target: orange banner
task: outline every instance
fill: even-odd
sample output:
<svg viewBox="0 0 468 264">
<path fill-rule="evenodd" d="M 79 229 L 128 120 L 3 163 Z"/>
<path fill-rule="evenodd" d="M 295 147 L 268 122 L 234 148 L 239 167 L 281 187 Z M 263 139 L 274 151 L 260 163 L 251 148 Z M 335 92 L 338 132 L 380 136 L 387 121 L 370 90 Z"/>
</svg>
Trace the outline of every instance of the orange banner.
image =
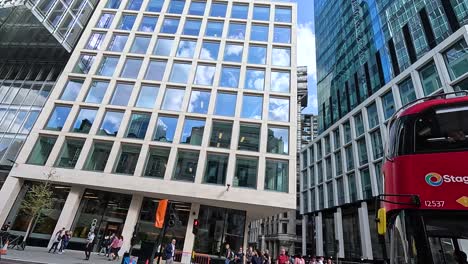
<svg viewBox="0 0 468 264">
<path fill-rule="evenodd" d="M 168 200 L 166 199 L 162 200 L 160 200 L 158 206 L 156 213 L 155 224 L 153 225 L 157 228 L 163 228 L 165 217 L 166 212 L 168 203 Z"/>
</svg>

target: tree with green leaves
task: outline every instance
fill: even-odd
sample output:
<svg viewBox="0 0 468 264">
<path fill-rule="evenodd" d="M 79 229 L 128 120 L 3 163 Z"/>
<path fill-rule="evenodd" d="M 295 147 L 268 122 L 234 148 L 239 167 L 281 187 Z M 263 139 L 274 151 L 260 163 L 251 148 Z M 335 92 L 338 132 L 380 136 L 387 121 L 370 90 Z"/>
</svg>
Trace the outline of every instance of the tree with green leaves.
<svg viewBox="0 0 468 264">
<path fill-rule="evenodd" d="M 21 244 L 23 250 L 30 235 L 34 226 L 41 220 L 41 214 L 43 210 L 47 210 L 52 208 L 53 204 L 53 196 L 52 181 L 56 175 L 56 171 L 52 171 L 45 173 L 46 180 L 42 182 L 32 185 L 28 191 L 23 202 L 22 201 L 21 209 L 24 214 L 29 218 L 28 226 L 25 235 Z"/>
</svg>

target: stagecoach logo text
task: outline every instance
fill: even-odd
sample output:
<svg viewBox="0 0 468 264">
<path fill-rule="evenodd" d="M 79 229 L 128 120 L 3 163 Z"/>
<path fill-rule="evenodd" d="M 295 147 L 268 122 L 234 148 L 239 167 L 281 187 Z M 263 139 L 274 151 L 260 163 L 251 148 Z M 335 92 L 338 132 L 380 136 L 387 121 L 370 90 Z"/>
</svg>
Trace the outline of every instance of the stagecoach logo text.
<svg viewBox="0 0 468 264">
<path fill-rule="evenodd" d="M 468 184 L 468 176 L 461 176 L 445 175 L 441 176 L 441 175 L 437 173 L 431 172 L 432 173 L 428 173 L 425 177 L 425 180 L 428 185 L 435 187 L 441 186 L 443 182 L 448 183 L 461 183 Z"/>
</svg>

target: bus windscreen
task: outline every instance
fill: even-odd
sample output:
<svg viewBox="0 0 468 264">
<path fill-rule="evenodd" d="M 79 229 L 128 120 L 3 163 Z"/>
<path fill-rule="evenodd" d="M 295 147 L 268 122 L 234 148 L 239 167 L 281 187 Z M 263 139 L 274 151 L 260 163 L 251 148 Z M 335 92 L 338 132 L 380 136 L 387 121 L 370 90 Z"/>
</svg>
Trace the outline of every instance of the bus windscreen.
<svg viewBox="0 0 468 264">
<path fill-rule="evenodd" d="M 421 153 L 446 152 L 455 151 L 464 151 L 468 150 L 468 106 L 455 106 L 448 108 L 443 108 L 426 112 L 417 118 L 415 125 L 415 153 Z"/>
</svg>

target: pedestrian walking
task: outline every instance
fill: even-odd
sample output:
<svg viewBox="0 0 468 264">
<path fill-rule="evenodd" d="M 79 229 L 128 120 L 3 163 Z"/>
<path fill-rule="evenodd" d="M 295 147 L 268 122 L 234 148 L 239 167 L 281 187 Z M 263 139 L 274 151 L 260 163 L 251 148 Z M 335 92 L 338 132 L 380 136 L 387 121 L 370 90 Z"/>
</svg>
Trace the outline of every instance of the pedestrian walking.
<svg viewBox="0 0 468 264">
<path fill-rule="evenodd" d="M 100 249 L 98 253 L 98 255 L 102 255 L 100 254 L 103 253 L 105 257 L 106 256 L 108 255 L 108 248 L 110 244 L 110 241 L 112 233 L 110 232 L 105 236 L 103 241 L 101 242 Z"/>
<path fill-rule="evenodd" d="M 231 262 L 234 258 L 234 254 L 232 250 L 230 249 L 230 245 L 227 243 L 225 247 L 225 255 L 224 253 L 225 259 L 225 264 L 230 264 Z"/>
<path fill-rule="evenodd" d="M 279 264 L 288 264 L 289 260 L 289 258 L 286 254 L 286 252 L 285 248 L 281 248 L 280 250 L 280 254 L 277 258 L 277 259 L 276 263 Z"/>
<path fill-rule="evenodd" d="M 112 234 L 109 239 L 106 252 L 106 257 L 109 258 L 111 251 L 111 246 L 110 246 L 114 240 L 114 239 L 118 239 L 115 233 L 112 233 Z"/>
<path fill-rule="evenodd" d="M 55 254 L 57 250 L 60 243 L 61 243 L 62 237 L 65 232 L 65 227 L 64 227 L 56 233 L 55 234 L 52 246 L 51 247 L 48 252 L 51 253 L 52 250 L 54 250 L 53 253 Z"/>
<path fill-rule="evenodd" d="M 119 254 L 118 254 L 123 244 L 123 241 L 124 239 L 122 235 L 117 235 L 113 240 L 110 246 L 111 250 L 110 252 L 111 252 L 108 260 L 114 260 L 119 258 Z"/>
<path fill-rule="evenodd" d="M 249 246 L 247 250 L 245 255 L 246 259 L 246 263 L 249 264 L 251 263 L 252 258 L 253 254 L 253 250 L 252 246 Z"/>
<path fill-rule="evenodd" d="M 59 251 L 59 254 L 62 254 L 65 250 L 66 249 L 71 238 L 71 231 L 65 231 L 64 235 L 62 237 L 61 243 Z"/>
<path fill-rule="evenodd" d="M 263 253 L 264 260 L 264 264 L 271 264 L 271 256 L 269 255 L 269 251 L 267 250 L 266 249 Z"/>
<path fill-rule="evenodd" d="M 253 255 L 252 258 L 252 264 L 264 264 L 264 259 L 262 254 L 259 249 L 255 250 Z"/>
<path fill-rule="evenodd" d="M 95 237 L 94 231 L 90 231 L 88 234 L 86 241 L 85 250 L 85 260 L 89 260 L 90 258 L 91 253 L 93 249 Z"/>
<path fill-rule="evenodd" d="M 166 246 L 165 250 L 165 254 L 166 264 L 172 264 L 174 263 L 175 251 L 176 239 L 173 238 L 171 241 L 171 243 Z"/>
<path fill-rule="evenodd" d="M 244 248 L 240 247 L 238 252 L 235 255 L 234 263 L 235 262 L 237 264 L 243 264 L 244 262 L 244 254 L 243 249 Z"/>
</svg>

